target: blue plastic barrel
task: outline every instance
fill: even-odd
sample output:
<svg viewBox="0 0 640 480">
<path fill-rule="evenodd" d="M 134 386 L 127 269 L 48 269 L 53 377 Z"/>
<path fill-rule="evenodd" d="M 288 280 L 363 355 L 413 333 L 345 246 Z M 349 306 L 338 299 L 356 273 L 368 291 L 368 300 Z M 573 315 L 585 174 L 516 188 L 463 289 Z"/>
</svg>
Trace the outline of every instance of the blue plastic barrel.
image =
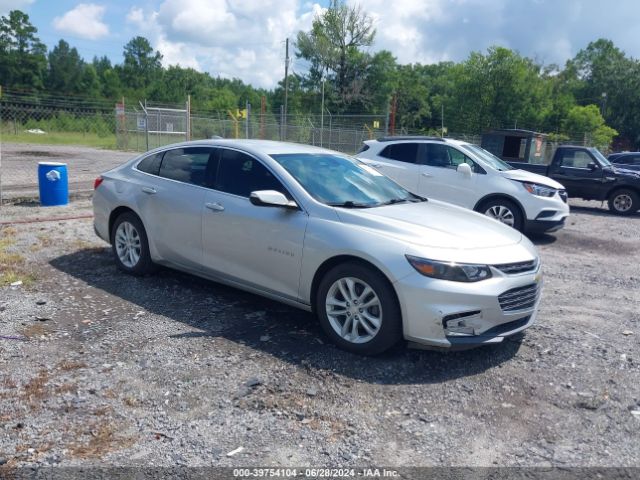
<svg viewBox="0 0 640 480">
<path fill-rule="evenodd" d="M 65 163 L 51 162 L 39 162 L 38 167 L 38 174 L 40 201 L 42 206 L 51 206 L 64 205 L 68 204 L 68 181 L 67 166 Z"/>
</svg>

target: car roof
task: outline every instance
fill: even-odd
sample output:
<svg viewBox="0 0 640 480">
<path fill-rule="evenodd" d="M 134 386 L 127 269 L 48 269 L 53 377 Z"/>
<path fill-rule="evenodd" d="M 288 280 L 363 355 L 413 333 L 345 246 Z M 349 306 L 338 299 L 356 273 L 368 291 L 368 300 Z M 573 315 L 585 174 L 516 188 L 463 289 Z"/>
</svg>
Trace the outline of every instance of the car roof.
<svg viewBox="0 0 640 480">
<path fill-rule="evenodd" d="M 168 148 L 177 148 L 195 146 L 220 146 L 233 147 L 250 152 L 267 154 L 268 155 L 276 154 L 299 153 L 327 153 L 340 154 L 340 152 L 314 146 L 296 143 L 266 140 L 250 139 L 215 139 L 194 140 L 186 142 L 182 142 L 163 146 L 157 150 L 164 150 Z"/>
<path fill-rule="evenodd" d="M 640 153 L 640 152 L 620 152 L 618 153 L 614 153 L 609 155 L 609 157 L 615 157 L 617 158 L 627 156 L 632 156 L 639 155 Z"/>
<path fill-rule="evenodd" d="M 434 142 L 458 145 L 468 145 L 469 142 L 443 137 L 417 136 L 387 136 L 376 139 L 367 140 L 363 142 L 370 146 L 378 143 L 382 145 L 389 143 L 418 142 Z"/>
</svg>

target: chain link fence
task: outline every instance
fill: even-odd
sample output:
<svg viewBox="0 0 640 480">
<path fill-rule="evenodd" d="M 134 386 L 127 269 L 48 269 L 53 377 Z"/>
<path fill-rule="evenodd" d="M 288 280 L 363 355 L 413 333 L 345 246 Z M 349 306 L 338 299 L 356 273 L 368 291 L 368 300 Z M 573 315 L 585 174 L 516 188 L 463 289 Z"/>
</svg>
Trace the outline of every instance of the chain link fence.
<svg viewBox="0 0 640 480">
<path fill-rule="evenodd" d="M 124 99 L 116 104 L 100 102 L 83 102 L 59 98 L 40 99 L 30 96 L 4 96 L 0 101 L 0 200 L 38 197 L 37 169 L 39 161 L 67 162 L 69 173 L 69 186 L 71 195 L 91 192 L 93 181 L 99 174 L 120 164 L 140 152 L 177 142 L 221 137 L 225 138 L 279 140 L 314 145 L 352 154 L 360 149 L 364 141 L 382 136 L 389 131 L 388 117 L 381 115 L 333 115 L 328 111 L 323 115 L 278 115 L 267 113 L 252 113 L 251 109 L 221 112 L 191 111 L 188 102 L 183 105 L 162 105 L 145 102 L 125 104 Z M 448 137 L 481 144 L 481 134 L 448 133 Z M 562 142 L 589 146 L 589 139 L 583 135 L 577 139 Z M 416 131 L 397 129 L 394 134 L 421 134 Z M 545 151 L 552 151 L 557 144 L 548 141 L 544 146 Z"/>
</svg>

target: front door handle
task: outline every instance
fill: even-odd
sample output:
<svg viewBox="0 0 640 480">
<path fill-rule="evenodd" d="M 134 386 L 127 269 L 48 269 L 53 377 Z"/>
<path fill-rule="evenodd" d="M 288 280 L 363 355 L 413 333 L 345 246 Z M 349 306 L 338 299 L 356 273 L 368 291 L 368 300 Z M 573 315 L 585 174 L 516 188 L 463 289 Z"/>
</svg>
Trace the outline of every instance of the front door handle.
<svg viewBox="0 0 640 480">
<path fill-rule="evenodd" d="M 433 177 L 433 175 L 425 172 L 424 173 L 423 171 L 422 176 L 429 178 Z"/>
<path fill-rule="evenodd" d="M 213 211 L 224 211 L 224 206 L 218 203 L 214 203 L 216 202 L 212 203 L 207 203 L 206 202 L 205 207 Z"/>
<path fill-rule="evenodd" d="M 382 166 L 382 164 L 374 163 L 369 165 L 375 168 L 381 168 Z"/>
<path fill-rule="evenodd" d="M 145 193 L 149 194 L 153 194 L 157 193 L 157 190 L 155 188 L 151 187 L 142 187 L 141 191 L 142 190 Z"/>
</svg>

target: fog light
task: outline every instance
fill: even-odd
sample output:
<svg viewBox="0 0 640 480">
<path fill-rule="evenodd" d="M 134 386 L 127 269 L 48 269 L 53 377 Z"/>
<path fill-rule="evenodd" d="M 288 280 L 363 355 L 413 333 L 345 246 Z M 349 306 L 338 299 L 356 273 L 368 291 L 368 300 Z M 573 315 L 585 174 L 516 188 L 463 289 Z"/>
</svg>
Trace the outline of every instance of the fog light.
<svg viewBox="0 0 640 480">
<path fill-rule="evenodd" d="M 473 326 L 468 324 L 469 317 L 474 317 L 480 314 L 480 311 L 471 311 L 469 312 L 460 313 L 448 315 L 443 318 L 443 326 L 445 331 L 445 335 L 450 336 L 470 336 L 475 335 L 475 330 Z"/>
<path fill-rule="evenodd" d="M 466 325 L 464 320 L 453 320 L 448 322 L 445 328 L 445 332 L 447 336 L 467 336 L 474 335 L 474 327 Z"/>
</svg>

